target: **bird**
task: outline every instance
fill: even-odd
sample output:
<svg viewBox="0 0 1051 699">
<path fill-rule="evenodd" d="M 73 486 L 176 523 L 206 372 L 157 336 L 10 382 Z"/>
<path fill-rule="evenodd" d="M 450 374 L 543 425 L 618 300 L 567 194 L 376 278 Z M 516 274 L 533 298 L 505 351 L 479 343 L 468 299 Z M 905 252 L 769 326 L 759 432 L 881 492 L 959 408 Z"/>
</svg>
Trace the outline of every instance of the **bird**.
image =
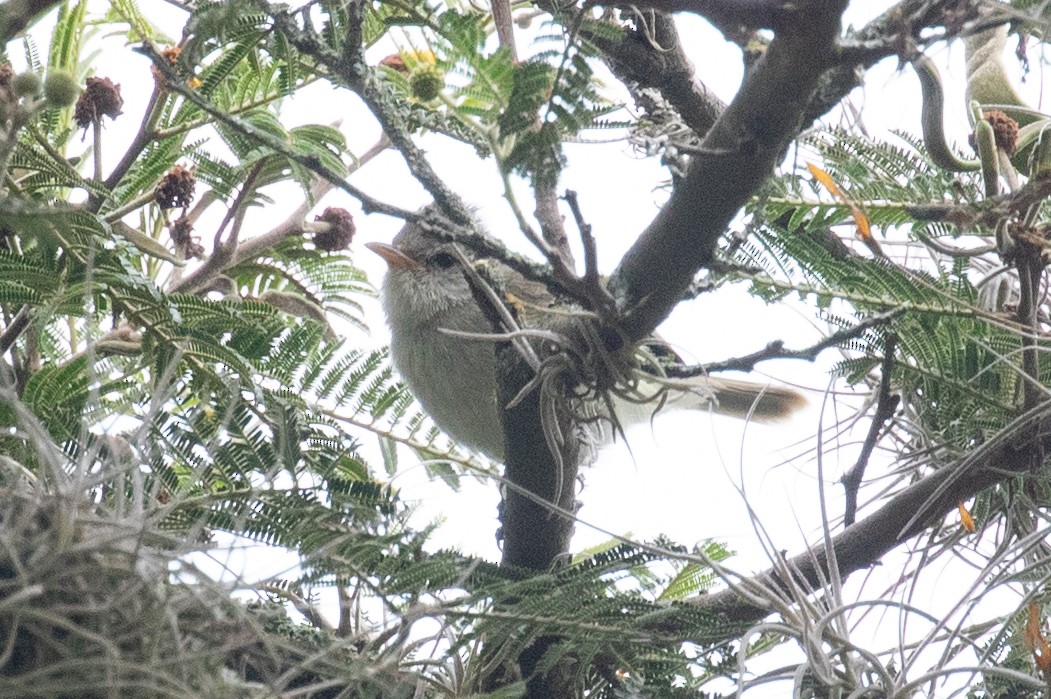
<svg viewBox="0 0 1051 699">
<path fill-rule="evenodd" d="M 497 396 L 497 355 L 495 342 L 478 338 L 494 333 L 493 325 L 475 298 L 453 243 L 439 237 L 427 225 L 410 220 L 389 243 L 372 242 L 365 245 L 388 264 L 380 295 L 391 336 L 391 357 L 395 370 L 440 429 L 458 442 L 502 463 L 504 455 L 504 439 Z M 652 388 L 668 387 L 661 400 L 677 408 L 710 409 L 717 413 L 767 422 L 786 418 L 806 404 L 803 395 L 794 389 L 742 380 L 710 376 L 662 380 L 655 376 L 646 381 Z M 530 280 L 496 259 L 475 259 L 473 264 L 482 266 L 520 312 L 521 324 L 528 329 L 562 331 L 579 316 L 540 283 Z M 605 442 L 613 435 L 610 423 L 624 428 L 651 419 L 656 407 L 635 401 L 615 400 L 610 404 L 595 402 L 593 414 L 603 416 L 612 404 L 616 420 L 607 419 L 598 441 Z M 653 345 L 661 355 L 675 355 L 655 340 Z"/>
</svg>

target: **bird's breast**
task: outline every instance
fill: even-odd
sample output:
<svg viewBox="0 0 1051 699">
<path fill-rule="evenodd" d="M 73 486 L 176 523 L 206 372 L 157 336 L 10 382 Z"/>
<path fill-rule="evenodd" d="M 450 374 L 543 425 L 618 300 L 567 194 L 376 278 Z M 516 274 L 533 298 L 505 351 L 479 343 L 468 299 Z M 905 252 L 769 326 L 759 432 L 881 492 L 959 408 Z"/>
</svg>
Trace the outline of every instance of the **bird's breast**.
<svg viewBox="0 0 1051 699">
<path fill-rule="evenodd" d="M 441 429 L 458 441 L 497 459 L 503 458 L 503 437 L 496 400 L 495 343 L 483 340 L 472 340 L 446 334 L 439 329 L 476 332 L 487 325 L 479 312 L 468 313 L 461 310 L 456 313 L 443 313 L 424 324 L 403 325 L 392 330 L 392 356 L 395 367 L 424 409 Z"/>
</svg>

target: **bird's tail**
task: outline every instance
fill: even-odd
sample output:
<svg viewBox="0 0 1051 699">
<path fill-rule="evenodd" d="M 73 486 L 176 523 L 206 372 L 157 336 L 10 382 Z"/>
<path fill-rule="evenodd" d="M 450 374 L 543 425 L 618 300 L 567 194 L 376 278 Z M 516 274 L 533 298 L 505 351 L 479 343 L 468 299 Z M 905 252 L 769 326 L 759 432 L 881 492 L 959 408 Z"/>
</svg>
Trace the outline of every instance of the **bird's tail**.
<svg viewBox="0 0 1051 699">
<path fill-rule="evenodd" d="M 806 405 L 806 399 L 802 394 L 791 388 L 723 377 L 700 376 L 688 379 L 664 379 L 658 384 L 665 390 L 662 403 L 671 409 L 712 410 L 717 413 L 743 419 L 747 418 L 761 422 L 772 422 L 785 419 Z M 645 408 L 652 413 L 654 406 L 646 403 Z M 646 382 L 646 389 L 655 388 L 657 384 L 650 385 Z M 622 411 L 618 405 L 618 415 Z"/>
<path fill-rule="evenodd" d="M 644 380 L 639 387 L 640 394 L 652 397 L 648 401 L 614 400 L 614 411 L 618 422 L 622 428 L 652 420 L 659 410 L 710 410 L 718 414 L 761 422 L 774 422 L 786 419 L 808 403 L 802 393 L 790 388 L 722 377 L 701 376 L 687 379 Z"/>
<path fill-rule="evenodd" d="M 771 422 L 785 419 L 805 406 L 807 402 L 803 394 L 791 388 L 722 377 L 699 377 L 697 380 L 714 398 L 713 408 L 717 413 L 740 418 L 748 418 L 762 422 Z"/>
</svg>

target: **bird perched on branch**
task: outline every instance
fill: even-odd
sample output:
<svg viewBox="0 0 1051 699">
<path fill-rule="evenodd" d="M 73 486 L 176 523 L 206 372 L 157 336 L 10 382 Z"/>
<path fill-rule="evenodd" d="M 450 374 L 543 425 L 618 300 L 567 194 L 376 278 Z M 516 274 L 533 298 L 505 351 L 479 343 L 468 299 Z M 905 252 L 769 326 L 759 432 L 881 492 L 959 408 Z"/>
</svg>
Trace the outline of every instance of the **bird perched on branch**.
<svg viewBox="0 0 1051 699">
<path fill-rule="evenodd" d="M 610 351 L 597 334 L 584 331 L 593 317 L 569 303 L 560 301 L 543 284 L 527 279 L 501 262 L 491 259 L 478 260 L 430 231 L 426 224 L 410 222 L 397 234 L 391 244 L 371 243 L 366 246 L 385 260 L 389 268 L 382 286 L 382 301 L 391 332 L 391 348 L 394 365 L 420 403 L 443 431 L 462 443 L 502 462 L 504 454 L 504 439 L 497 399 L 496 339 L 519 336 L 548 359 L 559 352 L 572 357 L 561 365 L 589 377 L 623 377 L 624 381 L 597 391 L 588 389 L 575 391 L 592 423 L 602 425 L 591 433 L 601 443 L 612 436 L 611 424 L 624 428 L 650 419 L 659 404 L 691 409 L 710 409 L 721 414 L 767 422 L 785 418 L 806 403 L 802 395 L 792 389 L 720 377 L 700 376 L 687 379 L 662 379 L 656 355 L 674 355 L 655 341 L 635 352 L 625 365 L 624 353 Z M 495 328 L 467 279 L 464 263 L 481 266 L 518 317 L 519 328 Z M 588 383 L 587 379 L 574 375 L 575 384 Z"/>
</svg>

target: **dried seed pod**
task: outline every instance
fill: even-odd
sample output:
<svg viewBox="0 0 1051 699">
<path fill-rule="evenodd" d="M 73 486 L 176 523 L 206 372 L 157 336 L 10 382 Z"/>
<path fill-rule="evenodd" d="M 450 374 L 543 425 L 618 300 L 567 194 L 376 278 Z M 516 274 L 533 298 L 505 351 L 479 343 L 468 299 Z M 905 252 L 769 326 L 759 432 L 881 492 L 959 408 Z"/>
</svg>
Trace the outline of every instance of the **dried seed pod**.
<svg viewBox="0 0 1051 699">
<path fill-rule="evenodd" d="M 164 176 L 155 189 L 155 201 L 164 209 L 188 206 L 194 197 L 196 179 L 193 171 L 181 165 L 176 165 Z"/>
<path fill-rule="evenodd" d="M 382 59 L 379 63 L 379 65 L 384 66 L 396 72 L 404 74 L 410 72 L 403 58 L 400 54 L 391 54 Z"/>
<path fill-rule="evenodd" d="M 322 214 L 316 217 L 315 221 L 329 224 L 327 230 L 317 232 L 314 237 L 315 246 L 319 249 L 330 252 L 347 248 L 353 238 L 356 228 L 351 213 L 345 209 L 336 207 L 328 207 Z"/>
<path fill-rule="evenodd" d="M 185 214 L 169 225 L 169 234 L 175 247 L 176 252 L 186 259 L 191 258 L 202 258 L 205 250 L 193 233 L 193 226 Z"/>
<path fill-rule="evenodd" d="M 112 82 L 109 78 L 89 77 L 86 81 L 86 88 L 77 101 L 74 115 L 74 119 L 78 127 L 85 128 L 107 115 L 113 120 L 122 113 L 123 101 L 120 92 L 120 85 Z"/>
<path fill-rule="evenodd" d="M 1015 153 L 1017 143 L 1019 127 L 1018 123 L 1003 111 L 997 110 L 984 111 L 983 116 L 993 128 L 995 142 L 998 148 L 1004 151 L 1009 157 Z"/>
<path fill-rule="evenodd" d="M 0 63 L 0 88 L 8 88 L 10 85 L 15 75 L 14 69 L 11 64 L 7 62 Z"/>
</svg>

